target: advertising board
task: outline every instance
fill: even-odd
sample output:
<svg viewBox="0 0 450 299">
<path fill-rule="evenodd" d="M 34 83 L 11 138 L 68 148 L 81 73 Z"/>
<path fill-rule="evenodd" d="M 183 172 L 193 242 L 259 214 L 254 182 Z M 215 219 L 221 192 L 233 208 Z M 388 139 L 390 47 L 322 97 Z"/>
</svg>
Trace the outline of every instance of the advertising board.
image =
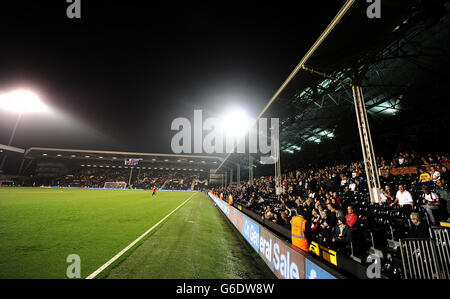
<svg viewBox="0 0 450 299">
<path fill-rule="evenodd" d="M 276 276 L 281 279 L 335 279 L 336 277 L 330 274 L 319 266 L 306 258 L 303 254 L 295 249 L 288 243 L 281 239 L 269 230 L 227 203 L 211 193 L 208 194 L 227 217 L 244 237 L 251 246 L 260 256 Z"/>
<path fill-rule="evenodd" d="M 243 223 L 243 227 L 242 234 L 244 237 L 246 239 L 256 252 L 259 252 L 259 235 L 260 225 L 255 222 L 248 217 L 243 214 L 242 215 Z M 234 210 L 239 213 L 241 213 L 237 210 Z"/>
<path fill-rule="evenodd" d="M 306 279 L 335 279 L 337 278 L 327 272 L 317 265 L 309 260 L 310 259 L 305 258 L 305 269 Z"/>
<path fill-rule="evenodd" d="M 281 240 L 268 230 L 260 226 L 259 254 L 275 275 L 281 279 L 305 279 L 305 258 L 288 244 Z"/>
<path fill-rule="evenodd" d="M 234 224 L 233 225 L 240 231 L 242 235 L 243 229 L 243 218 L 242 216 L 243 214 L 233 207 L 230 207 L 229 216 L 230 221 Z"/>
</svg>

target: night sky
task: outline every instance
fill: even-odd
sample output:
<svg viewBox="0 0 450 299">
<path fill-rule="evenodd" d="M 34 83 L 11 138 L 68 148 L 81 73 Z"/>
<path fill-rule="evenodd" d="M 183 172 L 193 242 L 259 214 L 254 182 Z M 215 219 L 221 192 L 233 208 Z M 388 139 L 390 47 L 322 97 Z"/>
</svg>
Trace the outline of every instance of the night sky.
<svg viewBox="0 0 450 299">
<path fill-rule="evenodd" d="M 86 149 L 95 149 L 171 153 L 170 140 L 175 133 L 169 129 L 172 119 L 182 116 L 192 118 L 194 109 L 202 109 L 209 115 L 219 115 L 228 107 L 241 107 L 254 117 L 258 114 L 341 7 L 345 1 L 311 1 L 307 4 L 302 1 L 213 1 L 205 2 L 183 1 L 81 1 L 81 20 L 67 18 L 66 9 L 69 4 L 63 0 L 53 1 L 18 1 L 13 5 L 1 4 L 0 17 L 0 92 L 19 86 L 27 86 L 38 92 L 44 102 L 59 111 L 59 118 L 39 115 L 24 115 L 13 144 L 20 147 L 41 146 Z M 0 110 L 0 143 L 7 144 L 15 120 L 15 115 Z"/>
</svg>

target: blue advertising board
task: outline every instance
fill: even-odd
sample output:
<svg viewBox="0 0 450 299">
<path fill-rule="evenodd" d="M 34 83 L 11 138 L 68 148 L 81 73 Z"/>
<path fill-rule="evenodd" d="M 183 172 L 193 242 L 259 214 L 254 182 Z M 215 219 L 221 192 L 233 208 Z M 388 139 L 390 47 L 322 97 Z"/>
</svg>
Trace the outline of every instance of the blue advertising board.
<svg viewBox="0 0 450 299">
<path fill-rule="evenodd" d="M 259 252 L 259 225 L 253 221 L 248 217 L 244 215 L 242 215 L 243 221 L 243 228 L 242 233 L 244 237 L 250 244 L 256 252 Z"/>
<path fill-rule="evenodd" d="M 335 279 L 337 278 L 330 274 L 320 267 L 306 258 L 305 261 L 305 278 L 308 279 Z"/>
<path fill-rule="evenodd" d="M 303 254 L 296 250 L 289 244 L 276 237 L 276 235 L 258 224 L 258 223 L 216 196 L 211 193 L 207 193 L 211 198 L 243 236 L 255 251 L 262 257 L 264 261 L 278 278 L 289 279 L 305 279 L 334 279 L 338 278 L 330 274 L 324 269 L 307 259 Z"/>
</svg>

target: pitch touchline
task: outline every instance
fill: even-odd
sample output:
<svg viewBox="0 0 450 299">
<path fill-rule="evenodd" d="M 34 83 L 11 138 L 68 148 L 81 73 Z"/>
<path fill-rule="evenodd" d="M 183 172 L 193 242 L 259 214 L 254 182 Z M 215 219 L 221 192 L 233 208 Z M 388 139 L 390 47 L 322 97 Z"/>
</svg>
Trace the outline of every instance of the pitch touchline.
<svg viewBox="0 0 450 299">
<path fill-rule="evenodd" d="M 88 279 L 92 279 L 94 278 L 106 268 L 119 258 L 121 256 L 138 242 L 148 234 L 161 223 L 180 208 L 195 195 L 198 193 L 194 193 L 186 200 L 176 208 L 157 223 L 139 237 L 131 243 L 107 262 L 87 277 L 85 278 Z"/>
</svg>

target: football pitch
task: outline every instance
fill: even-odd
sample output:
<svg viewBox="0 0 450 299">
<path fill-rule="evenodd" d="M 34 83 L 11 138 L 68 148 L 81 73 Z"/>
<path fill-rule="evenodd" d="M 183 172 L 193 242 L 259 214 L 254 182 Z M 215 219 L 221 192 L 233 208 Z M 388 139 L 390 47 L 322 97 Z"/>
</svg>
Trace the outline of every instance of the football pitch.
<svg viewBox="0 0 450 299">
<path fill-rule="evenodd" d="M 80 256 L 81 278 L 85 278 L 101 267 L 153 226 L 153 230 L 98 274 L 94 278 L 274 278 L 273 274 L 246 242 L 204 193 L 182 192 L 158 192 L 157 197 L 152 197 L 149 191 L 63 189 L 23 188 L 0 188 L 0 278 L 67 278 L 66 273 L 69 264 L 67 257 L 72 254 Z M 161 222 L 172 211 L 171 215 Z"/>
</svg>

